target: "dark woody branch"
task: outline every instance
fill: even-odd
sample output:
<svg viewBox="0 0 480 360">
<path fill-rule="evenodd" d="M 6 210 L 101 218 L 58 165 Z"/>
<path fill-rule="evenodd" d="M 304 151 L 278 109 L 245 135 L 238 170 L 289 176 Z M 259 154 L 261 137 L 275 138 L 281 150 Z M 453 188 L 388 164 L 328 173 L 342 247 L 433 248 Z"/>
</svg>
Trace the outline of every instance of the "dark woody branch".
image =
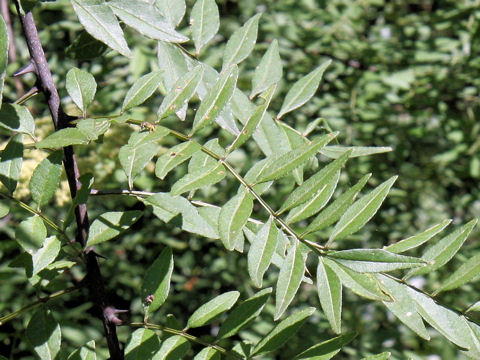
<svg viewBox="0 0 480 360">
<path fill-rule="evenodd" d="M 36 88 L 45 96 L 56 130 L 68 127 L 71 119 L 63 111 L 59 95 L 50 71 L 32 14 L 28 12 L 23 16 L 18 1 L 16 1 L 17 10 L 19 14 L 24 34 L 31 57 L 33 69 L 37 76 Z M 123 360 L 123 352 L 120 347 L 116 332 L 116 321 L 112 321 L 112 308 L 108 306 L 104 283 L 96 257 L 93 252 L 85 253 L 87 268 L 86 285 L 92 300 L 100 311 L 110 354 L 112 360 Z M 72 198 L 74 198 L 82 186 L 78 180 L 80 175 L 72 145 L 64 148 L 64 164 Z M 89 227 L 89 223 L 87 209 L 85 204 L 80 204 L 75 209 L 76 225 L 77 223 L 76 241 L 84 247 L 86 243 Z"/>
</svg>

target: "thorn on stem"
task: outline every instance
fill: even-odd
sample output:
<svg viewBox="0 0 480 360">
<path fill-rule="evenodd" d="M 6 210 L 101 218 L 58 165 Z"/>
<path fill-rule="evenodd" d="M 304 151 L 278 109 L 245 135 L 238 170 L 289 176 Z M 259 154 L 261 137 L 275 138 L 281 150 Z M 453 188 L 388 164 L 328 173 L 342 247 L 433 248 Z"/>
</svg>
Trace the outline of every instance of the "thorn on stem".
<svg viewBox="0 0 480 360">
<path fill-rule="evenodd" d="M 110 306 L 109 306 L 104 309 L 104 316 L 107 321 L 111 323 L 116 325 L 120 325 L 122 324 L 122 320 L 119 319 L 116 315 L 116 314 L 129 312 L 127 311 L 129 310 L 120 310 Z"/>
<path fill-rule="evenodd" d="M 13 77 L 17 77 L 25 75 L 25 74 L 33 72 L 36 73 L 36 67 L 32 59 L 29 64 L 19 70 L 13 74 Z"/>
</svg>

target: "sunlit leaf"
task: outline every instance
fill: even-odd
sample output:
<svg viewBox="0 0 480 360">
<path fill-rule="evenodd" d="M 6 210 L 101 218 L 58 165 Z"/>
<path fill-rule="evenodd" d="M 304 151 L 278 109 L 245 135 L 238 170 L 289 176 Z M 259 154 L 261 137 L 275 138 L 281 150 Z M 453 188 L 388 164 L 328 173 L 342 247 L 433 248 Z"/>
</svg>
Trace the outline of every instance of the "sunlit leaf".
<svg viewBox="0 0 480 360">
<path fill-rule="evenodd" d="M 0 180 L 10 193 L 14 192 L 17 186 L 17 183 L 19 179 L 23 161 L 23 134 L 20 133 L 12 137 L 4 149 L 0 153 Z"/>
<path fill-rule="evenodd" d="M 157 127 L 156 131 L 152 132 L 133 132 L 127 144 L 121 147 L 118 156 L 123 169 L 127 175 L 130 189 L 133 187 L 133 182 L 136 176 L 141 172 L 148 162 L 150 162 L 153 156 L 157 154 L 159 147 L 156 142 L 169 133 L 168 130 L 160 129 Z"/>
<path fill-rule="evenodd" d="M 265 167 L 256 182 L 263 182 L 277 179 L 288 173 L 294 169 L 304 164 L 309 158 L 317 153 L 322 147 L 335 138 L 338 133 L 331 133 L 321 137 L 317 137 L 310 143 L 290 151 L 278 157 L 273 157 L 269 160 L 269 164 Z"/>
<path fill-rule="evenodd" d="M 319 257 L 319 261 L 317 269 L 317 287 L 320 303 L 333 331 L 337 334 L 341 334 L 341 322 L 342 300 L 342 285 L 339 278 L 329 266 L 324 264 L 322 257 Z"/>
<path fill-rule="evenodd" d="M 251 356 L 263 354 L 272 351 L 285 344 L 287 340 L 291 337 L 302 327 L 305 322 L 313 313 L 316 309 L 312 307 L 308 307 L 291 315 L 276 325 L 266 336 L 262 338 L 252 351 Z"/>
<path fill-rule="evenodd" d="M 452 232 L 428 248 L 421 257 L 430 264 L 420 269 L 413 269 L 407 274 L 406 278 L 416 275 L 428 273 L 437 269 L 444 265 L 453 258 L 453 257 L 461 247 L 478 221 L 475 219 Z"/>
<path fill-rule="evenodd" d="M 222 164 L 219 162 L 212 166 L 205 168 L 200 171 L 189 173 L 176 182 L 172 187 L 170 192 L 172 196 L 180 195 L 185 192 L 197 189 L 205 186 L 214 184 L 222 180 L 226 175 L 226 170 Z"/>
<path fill-rule="evenodd" d="M 325 156 L 335 159 L 343 155 L 346 151 L 351 151 L 349 156 L 350 158 L 363 156 L 367 156 L 382 153 L 393 151 L 391 147 L 371 147 L 355 146 L 351 147 L 338 145 L 331 145 L 323 148 L 320 152 Z"/>
<path fill-rule="evenodd" d="M 200 145 L 196 142 L 191 141 L 187 141 L 179 144 L 169 149 L 168 151 L 158 158 L 155 168 L 155 175 L 159 178 L 163 180 L 168 173 L 175 168 L 187 160 L 196 152 L 200 150 Z"/>
<path fill-rule="evenodd" d="M 8 61 L 9 38 L 8 33 L 7 27 L 3 18 L 4 17 L 0 17 L 0 108 L 3 101 L 2 97 L 5 77 Z"/>
<path fill-rule="evenodd" d="M 155 0 L 154 5 L 160 10 L 164 17 L 166 17 L 172 26 L 172 27 L 176 27 L 180 23 L 183 18 L 185 14 L 186 8 L 185 0 Z"/>
<path fill-rule="evenodd" d="M 179 43 L 188 41 L 187 37 L 177 32 L 168 20 L 163 17 L 159 10 L 155 6 L 140 0 L 114 0 L 106 2 L 108 5 L 119 18 L 126 24 L 130 26 L 142 34 L 153 39 L 169 42 Z"/>
<path fill-rule="evenodd" d="M 55 236 L 51 236 L 44 240 L 43 246 L 39 249 L 32 255 L 32 259 L 33 269 L 32 275 L 36 275 L 38 273 L 46 267 L 53 262 L 58 255 L 60 251 L 61 245 L 60 241 Z"/>
<path fill-rule="evenodd" d="M 199 65 L 189 72 L 188 72 L 179 79 L 163 100 L 158 112 L 158 118 L 161 119 L 175 113 L 185 105 L 195 92 L 199 83 L 202 79 L 204 67 Z"/>
<path fill-rule="evenodd" d="M 231 308 L 236 302 L 240 294 L 238 291 L 229 291 L 231 292 L 224 293 L 218 296 L 199 307 L 190 317 L 188 320 L 186 329 L 191 328 L 199 327 L 207 324 L 213 320 L 218 316 Z"/>
<path fill-rule="evenodd" d="M 420 316 L 417 311 L 417 306 L 415 302 L 410 296 L 406 285 L 400 283 L 383 274 L 377 274 L 376 276 L 379 281 L 381 287 L 387 292 L 388 292 L 393 299 L 393 301 L 383 301 L 384 305 L 402 322 L 418 335 L 426 340 L 430 340 L 430 336 Z"/>
<path fill-rule="evenodd" d="M 433 226 L 421 233 L 410 237 L 388 246 L 384 249 L 393 253 L 401 253 L 406 251 L 417 247 L 425 243 L 451 223 L 452 219 L 446 219 L 440 223 Z"/>
<path fill-rule="evenodd" d="M 372 300 L 391 301 L 391 298 L 381 291 L 377 280 L 372 274 L 364 273 L 359 273 L 352 270 L 327 258 L 324 258 L 324 264 L 334 271 L 339 278 L 342 284 L 358 295 Z"/>
<path fill-rule="evenodd" d="M 250 117 L 232 144 L 228 147 L 227 151 L 230 152 L 244 144 L 253 133 L 263 118 L 268 107 L 270 103 L 276 88 L 275 84 L 268 88 L 262 96 L 264 100 L 263 104 L 259 105 Z"/>
<path fill-rule="evenodd" d="M 230 65 L 239 63 L 246 58 L 250 54 L 254 47 L 257 39 L 258 26 L 258 22 L 262 14 L 260 13 L 252 17 L 240 28 L 235 31 L 228 41 L 224 50 L 223 63 L 223 69 L 227 69 Z"/>
<path fill-rule="evenodd" d="M 32 197 L 39 207 L 46 205 L 51 199 L 58 187 L 62 171 L 62 162 L 63 156 L 62 151 L 56 151 L 43 160 L 35 169 L 31 178 L 29 186 Z"/>
<path fill-rule="evenodd" d="M 287 255 L 280 269 L 276 289 L 275 310 L 274 319 L 276 320 L 280 318 L 294 298 L 301 284 L 305 271 L 307 255 L 309 251 L 307 247 L 297 241 L 287 250 Z"/>
<path fill-rule="evenodd" d="M 48 310 L 41 306 L 31 317 L 26 329 L 26 338 L 33 348 L 41 360 L 55 360 L 60 351 L 61 341 L 61 331 L 59 323 L 55 319 Z"/>
<path fill-rule="evenodd" d="M 259 315 L 263 309 L 272 291 L 272 288 L 267 288 L 258 292 L 243 302 L 234 309 L 223 322 L 217 337 L 219 339 L 224 339 L 233 336 L 242 328 L 247 325 Z"/>
<path fill-rule="evenodd" d="M 125 350 L 125 360 L 134 360 L 151 359 L 155 353 L 159 350 L 160 346 L 160 341 L 156 333 L 150 329 L 140 328 L 134 331 L 131 335 L 126 345 Z"/>
<path fill-rule="evenodd" d="M 0 126 L 9 130 L 26 134 L 34 137 L 35 124 L 34 120 L 27 107 L 21 105 L 5 103 L 1 106 L 0 113 Z"/>
<path fill-rule="evenodd" d="M 219 11 L 215 0 L 197 0 L 194 5 L 190 16 L 190 21 L 192 32 L 192 38 L 195 44 L 196 53 L 199 54 L 201 50 L 215 35 L 218 31 L 220 23 L 219 18 Z"/>
<path fill-rule="evenodd" d="M 203 349 L 194 357 L 194 359 L 192 360 L 219 360 L 221 359 L 221 355 L 218 351 L 211 347 L 207 347 Z"/>
<path fill-rule="evenodd" d="M 15 232 L 15 239 L 20 246 L 27 252 L 32 255 L 36 251 L 42 246 L 46 238 L 47 234 L 47 230 L 45 226 L 41 217 L 37 215 L 35 215 L 24 220 L 16 227 Z"/>
<path fill-rule="evenodd" d="M 222 71 L 216 83 L 209 91 L 206 97 L 202 101 L 195 115 L 192 132 L 191 135 L 200 129 L 214 121 L 217 116 L 231 98 L 235 89 L 238 76 L 238 67 L 235 65 L 232 66 Z"/>
<path fill-rule="evenodd" d="M 141 104 L 149 98 L 156 90 L 159 86 L 162 80 L 162 72 L 152 72 L 139 78 L 128 91 L 123 102 L 121 111 L 123 112 Z"/>
<path fill-rule="evenodd" d="M 218 229 L 220 237 L 224 245 L 228 250 L 232 250 L 235 246 L 235 240 L 242 235 L 242 229 L 246 223 L 253 209 L 253 199 L 251 195 L 248 191 L 244 190 L 232 198 L 223 206 L 219 216 L 218 225 Z"/>
<path fill-rule="evenodd" d="M 179 335 L 175 335 L 168 338 L 162 342 L 160 349 L 154 356 L 154 360 L 173 360 L 182 359 L 184 355 L 189 351 L 190 345 L 189 341 L 184 337 Z"/>
<path fill-rule="evenodd" d="M 438 294 L 439 292 L 444 291 L 451 290 L 459 287 L 479 277 L 480 271 L 480 254 L 476 254 L 459 267 L 458 269 L 445 280 L 442 283 L 439 288 L 435 291 L 434 295 Z"/>
<path fill-rule="evenodd" d="M 333 251 L 327 253 L 328 257 L 355 271 L 363 273 L 366 272 L 387 272 L 395 270 L 422 266 L 427 265 L 425 261 L 419 258 L 395 254 L 381 249 L 351 249 L 353 250 Z"/>
<path fill-rule="evenodd" d="M 96 360 L 95 345 L 95 341 L 91 340 L 79 349 L 75 350 L 68 358 L 68 360 Z"/>
<path fill-rule="evenodd" d="M 393 184 L 396 180 L 398 176 L 394 176 L 378 186 L 367 194 L 362 197 L 349 207 L 342 216 L 332 231 L 328 243 L 329 244 L 334 240 L 343 238 L 359 230 L 375 215 L 388 193 Z"/>
<path fill-rule="evenodd" d="M 117 236 L 126 230 L 137 221 L 143 214 L 141 211 L 135 210 L 120 212 L 108 212 L 101 215 L 93 221 L 90 227 L 86 247 L 102 243 L 111 239 Z"/>
<path fill-rule="evenodd" d="M 55 131 L 51 134 L 41 141 L 36 143 L 36 147 L 40 149 L 47 148 L 53 148 L 51 149 L 66 147 L 66 146 L 88 144 L 89 140 L 87 136 L 80 130 L 76 128 L 66 128 Z"/>
<path fill-rule="evenodd" d="M 320 66 L 310 73 L 303 77 L 294 84 L 289 90 L 286 95 L 281 109 L 276 118 L 280 118 L 287 113 L 293 110 L 298 108 L 307 102 L 314 95 L 317 90 L 324 73 L 326 69 L 330 64 L 332 60 L 328 60 Z"/>
<path fill-rule="evenodd" d="M 77 106 L 83 113 L 85 118 L 86 110 L 93 100 L 96 92 L 97 84 L 94 77 L 89 73 L 85 71 L 81 70 L 77 68 L 73 68 L 68 71 L 66 78 L 66 88 L 68 93 L 74 102 Z"/>
<path fill-rule="evenodd" d="M 273 84 L 278 83 L 282 77 L 283 69 L 278 47 L 278 41 L 274 39 L 265 53 L 255 71 L 252 81 L 252 90 L 250 94 L 250 98 L 254 97 L 258 94 L 264 91 Z"/>
<path fill-rule="evenodd" d="M 145 275 L 142 286 L 142 300 L 147 303 L 149 312 L 153 312 L 159 308 L 165 301 L 168 296 L 170 287 L 170 282 L 173 270 L 174 263 L 173 260 L 172 251 L 170 247 L 166 247 L 148 269 Z M 147 297 L 150 297 L 147 301 Z"/>
<path fill-rule="evenodd" d="M 107 3 L 102 0 L 71 0 L 74 10 L 78 17 L 80 22 L 84 26 L 86 31 L 95 38 L 103 42 L 113 49 L 125 56 L 129 57 L 131 53 L 125 40 L 123 32 L 117 19 Z"/>
<path fill-rule="evenodd" d="M 364 187 L 369 178 L 370 178 L 371 174 L 367 174 L 360 179 L 355 185 L 342 194 L 314 219 L 306 229 L 305 233 L 309 233 L 317 231 L 323 229 L 336 222 L 342 216 L 352 203 L 358 194 L 360 190 Z M 327 247 L 328 245 L 331 243 L 327 243 Z"/>
<path fill-rule="evenodd" d="M 256 235 L 255 239 L 251 245 L 248 254 L 248 271 L 251 279 L 256 287 L 262 287 L 263 277 L 264 274 L 270 266 L 277 244 L 278 230 L 272 217 L 271 216 L 267 222 L 261 228 Z"/>
<path fill-rule="evenodd" d="M 183 52 L 177 47 L 173 44 L 168 43 L 160 41 L 158 43 L 158 62 L 159 68 L 162 72 L 163 82 L 167 91 L 170 91 L 181 76 L 188 72 L 188 67 L 186 58 Z"/>
<path fill-rule="evenodd" d="M 333 338 L 311 347 L 295 357 L 294 360 L 328 360 L 332 358 L 346 345 L 350 342 L 356 337 L 356 333 L 348 333 L 343 335 Z"/>
</svg>

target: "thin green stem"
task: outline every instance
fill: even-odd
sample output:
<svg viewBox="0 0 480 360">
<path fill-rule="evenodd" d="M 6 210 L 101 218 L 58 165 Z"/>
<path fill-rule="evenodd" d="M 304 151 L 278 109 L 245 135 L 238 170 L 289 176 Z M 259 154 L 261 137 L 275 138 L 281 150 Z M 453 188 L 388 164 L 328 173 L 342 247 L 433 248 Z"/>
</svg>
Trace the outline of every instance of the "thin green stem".
<svg viewBox="0 0 480 360">
<path fill-rule="evenodd" d="M 227 357 L 238 360 L 244 360 L 244 358 L 216 344 L 209 343 L 204 341 L 197 337 L 187 333 L 184 331 L 171 328 L 161 325 L 139 322 L 135 322 L 130 324 L 130 326 L 138 328 L 141 327 L 149 329 L 162 331 L 170 334 L 177 335 L 183 337 L 188 340 L 196 343 L 206 347 L 210 347 L 216 350 L 220 353 Z"/>
<path fill-rule="evenodd" d="M 17 317 L 23 313 L 36 307 L 42 304 L 44 304 L 64 295 L 72 292 L 77 290 L 82 287 L 82 284 L 81 284 L 58 291 L 50 295 L 40 298 L 36 301 L 14 312 L 0 318 L 0 326 L 13 319 Z"/>
</svg>

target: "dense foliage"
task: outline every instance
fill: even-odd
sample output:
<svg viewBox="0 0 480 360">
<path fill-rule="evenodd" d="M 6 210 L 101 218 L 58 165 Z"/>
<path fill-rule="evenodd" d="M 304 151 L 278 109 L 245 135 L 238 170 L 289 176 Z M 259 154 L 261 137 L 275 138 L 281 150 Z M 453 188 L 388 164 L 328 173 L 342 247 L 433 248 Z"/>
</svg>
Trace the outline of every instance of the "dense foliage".
<svg viewBox="0 0 480 360">
<path fill-rule="evenodd" d="M 127 359 L 179 359 L 260 358 L 264 359 L 393 358 L 480 358 L 480 335 L 477 279 L 480 267 L 475 219 L 479 217 L 480 127 L 476 119 L 479 104 L 478 89 L 480 9 L 475 1 L 289 0 L 278 1 L 146 0 L 64 0 L 52 2 L 22 1 L 20 7 L 3 2 L 12 20 L 1 22 L 0 43 L 3 95 L 0 117 L 1 247 L 0 357 L 19 359 L 108 359 L 110 355 L 102 324 L 102 311 L 129 310 L 107 320 L 114 324 Z M 31 9 L 69 124 L 54 128 L 49 107 L 34 72 L 17 78 L 9 77 L 30 61 L 30 50 L 20 20 Z M 86 263 L 95 252 L 105 284 L 109 309 L 96 307 Z M 72 201 L 61 149 L 73 144 L 79 165 L 81 190 Z M 91 224 L 85 244 L 78 244 L 75 206 L 86 203 Z M 36 85 L 37 89 L 23 97 L 24 90 Z"/>
</svg>

